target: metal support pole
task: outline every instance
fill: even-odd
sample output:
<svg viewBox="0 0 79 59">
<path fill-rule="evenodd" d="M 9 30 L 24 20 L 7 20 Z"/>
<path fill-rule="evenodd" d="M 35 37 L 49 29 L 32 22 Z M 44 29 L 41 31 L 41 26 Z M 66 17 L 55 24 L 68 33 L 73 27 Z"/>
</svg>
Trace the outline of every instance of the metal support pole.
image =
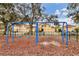
<svg viewBox="0 0 79 59">
<path fill-rule="evenodd" d="M 36 22 L 36 46 L 38 43 L 38 32 L 39 34 L 38 29 L 38 22 Z"/>
<path fill-rule="evenodd" d="M 66 48 L 68 48 L 68 24 L 66 22 Z"/>
<path fill-rule="evenodd" d="M 64 43 L 64 24 L 63 22 L 62 31 L 62 46 Z"/>
<path fill-rule="evenodd" d="M 14 43 L 14 24 L 12 22 L 12 43 Z"/>
<path fill-rule="evenodd" d="M 8 27 L 9 25 L 7 23 L 7 27 L 6 36 L 6 42 L 8 45 L 8 35 L 9 31 Z"/>
</svg>

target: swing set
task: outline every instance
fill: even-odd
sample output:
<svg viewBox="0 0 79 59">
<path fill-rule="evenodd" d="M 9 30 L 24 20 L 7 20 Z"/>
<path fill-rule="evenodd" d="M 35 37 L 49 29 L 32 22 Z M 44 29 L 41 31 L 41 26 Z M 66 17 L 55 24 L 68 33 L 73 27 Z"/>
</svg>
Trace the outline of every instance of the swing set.
<svg viewBox="0 0 79 59">
<path fill-rule="evenodd" d="M 35 26 L 35 43 L 37 47 L 39 45 L 39 42 L 40 42 L 40 36 L 39 36 L 39 24 L 42 23 L 42 24 L 47 24 L 47 23 L 50 23 L 53 24 L 54 22 L 12 22 L 12 44 L 14 44 L 15 41 L 14 26 L 15 26 L 15 24 L 21 24 L 22 25 L 22 24 L 26 24 L 29 23 L 29 24 L 35 24 L 36 26 Z M 68 48 L 68 24 L 66 22 L 57 22 L 63 25 L 61 25 L 62 26 L 61 39 L 62 39 L 62 46 L 64 44 L 64 39 L 66 39 L 65 41 L 66 41 L 66 48 Z M 9 36 L 9 28 L 8 27 L 9 25 L 7 25 L 6 38 L 5 40 L 6 40 L 6 43 L 9 44 L 8 40 L 9 41 L 8 35 Z M 26 38 L 28 38 L 28 39 L 32 39 L 30 38 L 32 36 L 30 33 L 29 35 L 26 35 Z M 64 25 L 66 25 L 66 32 L 64 31 Z M 25 34 L 21 36 L 18 36 L 18 38 L 22 38 L 22 36 L 24 36 Z M 28 45 L 31 44 L 29 40 L 28 43 L 27 43 Z M 50 40 L 48 36 L 46 36 L 47 40 L 49 39 Z M 66 38 L 65 37 L 64 34 L 66 34 Z M 57 36 L 55 38 L 58 39 Z M 48 43 L 51 44 L 52 42 Z M 57 41 L 56 42 L 58 44 Z M 51 33 L 54 34 L 54 33 Z M 43 43 L 46 44 L 46 43 Z M 43 33 L 45 33 L 43 32 Z M 21 44 L 21 42 L 20 43 Z M 55 44 L 53 43 L 55 45 Z M 54 41 L 53 42 L 54 42 Z"/>
</svg>

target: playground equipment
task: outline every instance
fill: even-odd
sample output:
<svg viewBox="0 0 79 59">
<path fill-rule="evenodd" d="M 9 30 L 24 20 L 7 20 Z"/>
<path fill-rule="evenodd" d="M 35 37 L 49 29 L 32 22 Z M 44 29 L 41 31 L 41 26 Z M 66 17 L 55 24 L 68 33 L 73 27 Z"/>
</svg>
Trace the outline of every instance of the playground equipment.
<svg viewBox="0 0 79 59">
<path fill-rule="evenodd" d="M 62 29 L 61 35 L 62 35 L 62 46 L 64 44 L 64 38 L 65 38 L 65 35 L 66 35 L 66 47 L 68 47 L 68 24 L 66 22 L 58 22 L 63 25 L 61 25 L 62 27 L 61 29 Z M 58 36 L 57 37 L 58 33 L 52 32 L 53 31 L 53 28 L 52 31 L 48 28 L 47 29 L 44 27 L 44 31 L 49 32 L 44 35 L 45 36 L 47 37 L 45 39 L 47 39 L 47 42 L 48 40 L 52 40 L 55 39 L 56 43 L 56 44 L 59 39 Z M 39 24 L 41 23 L 41 24 L 51 24 L 52 23 L 53 24 L 54 22 L 38 22 L 38 30 L 39 30 Z M 49 33 L 51 31 L 55 36 L 52 37 L 52 39 L 49 39 L 50 37 L 49 37 Z M 66 29 L 66 31 L 64 31 L 64 25 L 67 27 L 65 29 Z M 39 35 L 39 40 L 41 39 Z M 54 39 L 53 37 L 55 37 Z M 66 34 L 64 35 L 64 34 Z M 50 31 L 49 30 L 50 30 Z M 39 34 L 39 33 L 38 33 Z"/>
<path fill-rule="evenodd" d="M 66 46 L 68 49 L 68 24 L 65 22 L 59 22 L 59 23 L 63 24 L 62 27 L 62 33 L 61 31 L 62 37 L 62 46 L 64 43 L 64 33 L 66 34 Z M 55 23 L 53 22 L 33 22 L 36 26 L 35 29 L 35 41 L 37 46 L 38 44 L 40 39 L 39 36 L 39 25 L 40 23 L 44 24 L 49 23 Z M 12 22 L 12 42 L 13 44 L 15 42 L 14 38 L 15 40 L 14 29 L 14 25 L 17 24 L 28 24 L 26 23 L 32 24 L 32 22 L 16 22 Z M 8 39 L 8 34 L 9 36 L 8 30 L 9 32 L 8 28 L 8 24 L 7 26 L 6 37 L 6 43 L 9 44 Z M 66 32 L 64 32 L 64 27 L 64 23 L 66 26 Z M 28 40 L 30 37 L 31 36 L 28 36 Z M 22 36 L 19 36 L 20 39 Z M 49 38 L 49 40 L 50 40 L 50 39 Z M 56 43 L 57 43 L 57 42 L 56 41 Z M 28 44 L 28 43 L 27 42 L 27 44 Z"/>
</svg>

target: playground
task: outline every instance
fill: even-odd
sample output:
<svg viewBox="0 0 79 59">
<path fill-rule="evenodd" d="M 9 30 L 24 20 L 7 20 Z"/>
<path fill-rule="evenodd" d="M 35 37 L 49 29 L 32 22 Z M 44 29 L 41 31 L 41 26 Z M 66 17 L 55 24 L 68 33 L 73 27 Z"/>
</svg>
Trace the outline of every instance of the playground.
<svg viewBox="0 0 79 59">
<path fill-rule="evenodd" d="M 65 30 L 66 30 L 66 33 L 65 33 L 63 25 L 62 26 L 62 32 L 54 32 L 54 30 L 52 29 L 51 31 L 48 25 L 45 25 L 45 28 L 43 24 L 43 26 L 41 25 L 40 27 L 40 24 L 36 23 L 35 28 L 34 26 L 35 30 L 34 34 L 26 33 L 25 35 L 24 30 L 26 29 L 23 28 L 19 29 L 19 30 L 16 34 L 15 31 L 16 33 L 15 27 L 12 27 L 12 35 L 9 35 L 8 30 L 6 31 L 7 34 L 3 36 L 4 35 L 0 36 L 1 41 L 0 39 L 0 55 L 22 55 L 20 56 L 24 55 L 22 56 L 27 55 L 33 55 L 31 56 L 36 55 L 43 56 L 43 55 L 47 56 L 46 55 L 52 56 L 53 55 L 60 55 L 58 56 L 63 55 L 67 55 L 65 56 L 70 55 L 68 56 L 73 55 L 79 55 L 79 42 L 77 42 L 75 36 L 71 35 L 70 39 L 67 31 L 67 27 Z M 22 25 L 27 23 L 29 22 L 20 22 L 17 24 L 21 24 Z M 25 32 L 29 32 L 29 28 L 27 25 L 27 31 L 25 31 Z M 40 29 L 41 27 L 44 28 L 42 32 Z M 15 24 L 11 26 L 13 26 L 16 24 L 14 23 Z M 21 25 L 20 27 L 22 27 Z M 8 27 L 6 28 L 8 29 Z M 47 30 L 46 28 L 47 26 Z M 51 27 L 53 28 L 55 27 Z"/>
<path fill-rule="evenodd" d="M 0 3 L 0 56 L 2 55 L 6 56 L 7 55 L 12 56 L 16 55 L 14 56 L 20 56 L 18 55 L 23 56 L 72 56 L 79 55 L 79 19 L 78 21 L 79 17 L 79 8 L 77 8 L 77 6 L 79 7 L 79 5 L 74 4 L 73 2 L 73 4 L 69 3 L 71 4 L 62 3 L 64 4 L 58 3 L 59 4 L 53 3 L 50 4 L 48 3 L 43 4 L 45 3 L 10 3 L 12 4 L 7 3 L 3 4 L 5 3 Z"/>
</svg>

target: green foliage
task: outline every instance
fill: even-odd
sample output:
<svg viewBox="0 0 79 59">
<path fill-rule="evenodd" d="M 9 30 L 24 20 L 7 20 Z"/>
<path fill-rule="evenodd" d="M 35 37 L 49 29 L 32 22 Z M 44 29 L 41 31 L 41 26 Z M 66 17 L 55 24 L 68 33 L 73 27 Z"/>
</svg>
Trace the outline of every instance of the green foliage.
<svg viewBox="0 0 79 59">
<path fill-rule="evenodd" d="M 69 5 L 68 3 L 67 9 L 69 10 L 68 17 L 72 16 L 72 20 L 73 19 L 75 23 L 79 23 L 79 10 L 76 9 L 79 7 L 79 4 L 77 3 L 70 3 Z"/>
<path fill-rule="evenodd" d="M 6 28 L 8 27 L 6 27 L 9 21 L 9 23 L 10 23 L 14 21 L 15 21 L 16 17 L 16 13 L 15 15 L 13 8 L 15 6 L 11 3 L 1 3 L 0 6 L 1 10 L 0 8 L 1 12 L 0 10 L 0 14 L 1 18 L 0 16 L 0 21 L 3 22 L 5 29 L 4 33 L 6 34 Z"/>
<path fill-rule="evenodd" d="M 56 26 L 56 28 L 55 26 L 56 32 L 60 32 L 61 28 L 60 26 Z"/>
<path fill-rule="evenodd" d="M 78 28 L 74 30 L 77 32 L 79 32 L 79 28 Z"/>
<path fill-rule="evenodd" d="M 8 9 L 14 6 L 13 5 L 12 3 L 0 3 L 0 7 L 4 7 L 2 8 Z"/>
<path fill-rule="evenodd" d="M 14 7 L 12 3 L 1 3 L 0 6 L 1 9 L 2 7 L 2 12 L 1 10 L 0 15 L 3 17 L 0 19 L 4 24 L 8 22 L 12 22 L 13 20 L 13 18 L 14 20 L 16 16 L 14 12 L 13 11 L 13 7 Z"/>
</svg>

